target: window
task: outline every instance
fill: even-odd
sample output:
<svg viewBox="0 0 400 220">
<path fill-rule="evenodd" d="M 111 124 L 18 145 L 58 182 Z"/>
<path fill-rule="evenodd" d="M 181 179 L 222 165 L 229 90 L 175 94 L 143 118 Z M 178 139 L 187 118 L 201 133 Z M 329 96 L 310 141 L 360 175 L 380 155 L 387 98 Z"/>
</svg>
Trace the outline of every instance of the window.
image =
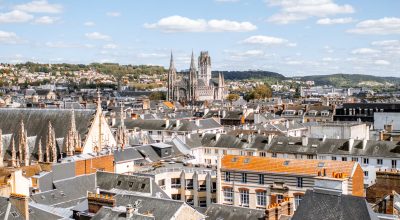
<svg viewBox="0 0 400 220">
<path fill-rule="evenodd" d="M 129 182 L 128 184 L 130 188 L 133 187 L 133 182 Z"/>
<path fill-rule="evenodd" d="M 160 187 L 165 186 L 165 179 L 160 179 L 162 180 L 158 180 L 158 184 Z"/>
<path fill-rule="evenodd" d="M 172 194 L 171 197 L 173 200 L 181 200 L 181 194 Z"/>
<path fill-rule="evenodd" d="M 336 160 L 336 156 L 332 156 L 331 159 L 332 160 L 336 161 L 334 160 Z"/>
<path fill-rule="evenodd" d="M 253 152 L 247 152 L 247 156 L 253 156 Z"/>
<path fill-rule="evenodd" d="M 151 135 L 152 135 L 153 131 L 148 131 L 148 134 Z"/>
<path fill-rule="evenodd" d="M 393 169 L 397 168 L 397 160 L 392 160 L 392 167 Z"/>
<path fill-rule="evenodd" d="M 247 183 L 247 173 L 242 173 L 242 183 Z"/>
<path fill-rule="evenodd" d="M 297 209 L 298 208 L 303 196 L 301 195 L 296 195 L 294 196 L 295 204 L 295 209 Z"/>
<path fill-rule="evenodd" d="M 157 133 L 160 137 L 162 133 L 162 131 L 157 131 Z"/>
<path fill-rule="evenodd" d="M 276 197 L 278 205 L 279 204 L 283 202 L 284 198 L 282 194 L 277 194 Z"/>
<path fill-rule="evenodd" d="M 257 206 L 266 206 L 266 191 L 258 191 L 256 192 L 257 202 Z"/>
<path fill-rule="evenodd" d="M 228 172 L 225 172 L 225 180 L 226 182 L 230 182 L 231 180 L 231 175 L 230 174 L 232 173 Z"/>
<path fill-rule="evenodd" d="M 352 161 L 354 162 L 358 162 L 358 158 L 356 157 L 352 157 Z"/>
<path fill-rule="evenodd" d="M 171 181 L 171 188 L 180 188 L 181 187 L 181 183 L 180 178 L 172 178 Z"/>
<path fill-rule="evenodd" d="M 364 171 L 364 177 L 368 177 L 368 171 Z"/>
<path fill-rule="evenodd" d="M 241 189 L 239 190 L 240 194 L 240 205 L 246 207 L 250 206 L 249 205 L 249 190 L 247 189 Z"/>
<path fill-rule="evenodd" d="M 223 150 L 223 155 L 227 155 L 227 150 Z"/>
<path fill-rule="evenodd" d="M 363 158 L 363 164 L 369 164 L 369 158 Z"/>
<path fill-rule="evenodd" d="M 266 157 L 266 152 L 259 152 L 259 156 L 262 157 Z"/>
<path fill-rule="evenodd" d="M 382 165 L 383 164 L 383 160 L 381 159 L 377 159 L 377 163 L 378 165 Z"/>
<path fill-rule="evenodd" d="M 342 157 L 342 161 L 347 161 L 347 157 Z"/>
<path fill-rule="evenodd" d="M 303 178 L 301 177 L 297 177 L 297 187 L 302 188 L 303 186 Z"/>
<path fill-rule="evenodd" d="M 206 148 L 208 149 L 204 149 L 206 155 L 207 154 L 211 154 L 211 149 Z"/>
<path fill-rule="evenodd" d="M 193 179 L 186 179 L 186 189 L 193 189 Z"/>
<path fill-rule="evenodd" d="M 224 201 L 227 202 L 232 203 L 233 201 L 233 189 L 231 188 L 225 188 L 223 189 Z"/>
<path fill-rule="evenodd" d="M 214 150 L 215 154 L 219 154 L 219 150 L 217 149 Z"/>
<path fill-rule="evenodd" d="M 276 158 L 277 157 L 277 153 L 272 153 L 272 157 Z"/>
<path fill-rule="evenodd" d="M 259 174 L 258 177 L 259 175 L 259 179 L 258 183 L 262 185 L 264 185 L 264 174 Z"/>
<path fill-rule="evenodd" d="M 307 159 L 313 159 L 313 155 L 307 155 Z"/>
<path fill-rule="evenodd" d="M 117 186 L 120 186 L 122 183 L 120 179 L 117 183 Z"/>
</svg>

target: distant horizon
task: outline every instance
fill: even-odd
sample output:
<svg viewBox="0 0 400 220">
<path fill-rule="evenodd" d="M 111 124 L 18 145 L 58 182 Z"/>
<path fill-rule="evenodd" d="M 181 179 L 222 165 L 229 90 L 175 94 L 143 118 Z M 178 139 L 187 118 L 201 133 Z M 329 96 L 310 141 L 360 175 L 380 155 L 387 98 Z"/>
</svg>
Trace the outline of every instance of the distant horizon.
<svg viewBox="0 0 400 220">
<path fill-rule="evenodd" d="M 351 74 L 373 75 L 398 77 L 400 68 L 400 4 L 398 0 L 367 1 L 344 0 L 217 0 L 192 1 L 178 0 L 161 1 L 151 0 L 141 2 L 124 0 L 118 2 L 90 0 L 80 1 L 52 0 L 5 0 L 0 2 L 0 62 L 13 63 L 23 62 L 87 64 L 96 62 L 101 63 L 106 62 L 137 65 L 154 65 L 168 67 L 170 52 L 174 53 L 176 67 L 181 70 L 188 69 L 192 50 L 197 57 L 202 50 L 209 51 L 212 62 L 212 69 L 223 71 L 242 71 L 259 69 L 265 71 L 276 72 L 288 77 L 315 75 L 328 75 L 344 72 Z M 86 10 L 94 7 L 97 10 Z"/>
</svg>

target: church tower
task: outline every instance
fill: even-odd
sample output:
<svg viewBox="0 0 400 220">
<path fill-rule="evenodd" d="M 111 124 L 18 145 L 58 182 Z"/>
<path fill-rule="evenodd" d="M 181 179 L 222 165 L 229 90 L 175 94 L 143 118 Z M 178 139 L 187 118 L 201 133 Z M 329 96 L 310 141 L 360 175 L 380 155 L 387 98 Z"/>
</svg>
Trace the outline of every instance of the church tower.
<svg viewBox="0 0 400 220">
<path fill-rule="evenodd" d="M 171 51 L 171 53 L 170 64 L 168 72 L 168 80 L 167 84 L 168 88 L 167 95 L 167 101 L 173 101 L 177 100 L 177 92 L 175 87 L 176 79 L 176 69 L 174 64 L 173 55 Z"/>
<path fill-rule="evenodd" d="M 211 75 L 211 59 L 208 53 L 208 51 L 201 51 L 200 55 L 198 59 L 198 64 L 199 70 L 198 75 L 198 79 L 203 80 L 205 84 L 205 86 L 209 86 L 210 85 Z"/>
<path fill-rule="evenodd" d="M 193 105 L 197 98 L 197 72 L 195 64 L 194 54 L 192 50 L 191 62 L 189 72 L 189 89 L 188 87 L 189 95 L 188 99 Z"/>
</svg>

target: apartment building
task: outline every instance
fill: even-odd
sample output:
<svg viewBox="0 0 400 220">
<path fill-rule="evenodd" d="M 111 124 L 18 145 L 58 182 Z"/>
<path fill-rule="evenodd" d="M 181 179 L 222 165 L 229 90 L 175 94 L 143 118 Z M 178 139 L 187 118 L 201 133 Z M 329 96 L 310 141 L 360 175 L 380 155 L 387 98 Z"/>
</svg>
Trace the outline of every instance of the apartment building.
<svg viewBox="0 0 400 220">
<path fill-rule="evenodd" d="M 176 163 L 159 163 L 159 164 L 151 167 L 143 168 L 132 174 L 139 175 L 151 176 L 155 182 L 171 199 L 183 201 L 193 206 L 200 207 L 206 207 L 213 203 L 216 203 L 217 180 L 215 167 L 195 166 L 190 164 Z"/>
<path fill-rule="evenodd" d="M 227 155 L 221 159 L 220 170 L 218 177 L 218 191 L 217 193 L 218 203 L 223 204 L 245 207 L 256 209 L 265 209 L 270 205 L 279 204 L 286 200 L 293 203 L 296 210 L 307 189 L 319 188 L 324 189 L 328 188 L 334 191 L 349 195 L 360 196 L 364 196 L 363 181 L 363 172 L 359 164 L 355 162 L 329 161 L 317 160 L 302 160 L 245 156 Z"/>
</svg>

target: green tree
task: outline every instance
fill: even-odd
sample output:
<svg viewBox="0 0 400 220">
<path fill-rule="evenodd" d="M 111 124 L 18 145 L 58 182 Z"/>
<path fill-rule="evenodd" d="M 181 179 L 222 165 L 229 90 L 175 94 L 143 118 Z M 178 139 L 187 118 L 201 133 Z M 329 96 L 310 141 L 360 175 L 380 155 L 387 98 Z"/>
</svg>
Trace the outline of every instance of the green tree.
<svg viewBox="0 0 400 220">
<path fill-rule="evenodd" d="M 230 101 L 231 105 L 232 103 L 233 102 L 238 100 L 240 96 L 239 95 L 234 93 L 230 93 L 227 97 L 227 100 Z"/>
<path fill-rule="evenodd" d="M 261 99 L 268 98 L 272 97 L 272 91 L 270 87 L 264 84 L 259 84 L 261 85 L 257 85 L 255 88 L 245 95 L 245 99 L 247 100 L 258 99 L 256 100 Z"/>
</svg>

